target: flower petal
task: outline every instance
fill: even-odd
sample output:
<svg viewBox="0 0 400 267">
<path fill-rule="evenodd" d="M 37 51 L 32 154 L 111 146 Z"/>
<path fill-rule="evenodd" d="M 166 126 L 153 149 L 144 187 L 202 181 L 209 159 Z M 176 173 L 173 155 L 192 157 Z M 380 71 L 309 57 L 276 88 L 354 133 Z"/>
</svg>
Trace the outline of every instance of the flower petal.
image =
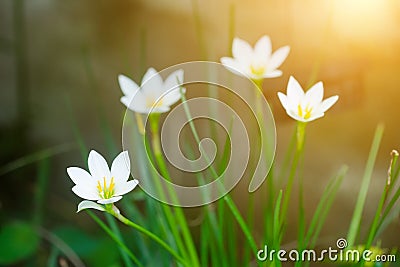
<svg viewBox="0 0 400 267">
<path fill-rule="evenodd" d="M 322 101 L 323 97 L 324 90 L 322 82 L 318 82 L 309 89 L 305 94 L 305 100 L 307 103 L 305 104 L 308 104 L 313 107 L 317 106 Z"/>
<path fill-rule="evenodd" d="M 127 108 L 131 109 L 130 106 L 131 100 L 132 102 L 133 97 L 130 97 L 124 96 L 120 98 L 121 103 L 123 103 Z"/>
<path fill-rule="evenodd" d="M 84 199 L 91 200 L 96 200 L 100 199 L 100 198 L 97 191 L 95 182 L 91 183 L 81 183 L 73 187 L 72 190 L 76 195 Z"/>
<path fill-rule="evenodd" d="M 91 150 L 89 154 L 88 161 L 88 166 L 91 174 L 93 178 L 97 180 L 104 177 L 110 177 L 110 171 L 107 163 L 103 156 L 100 155 L 97 151 L 93 150 Z"/>
<path fill-rule="evenodd" d="M 124 94 L 124 95 L 129 96 L 134 95 L 135 93 L 139 88 L 137 84 L 132 80 L 126 76 L 125 76 L 121 74 L 118 77 L 119 84 L 121 89 Z"/>
<path fill-rule="evenodd" d="M 270 36 L 264 35 L 259 39 L 255 45 L 254 50 L 254 56 L 263 62 L 268 62 L 270 58 L 271 54 L 271 41 L 269 37 Z"/>
<path fill-rule="evenodd" d="M 278 70 L 274 70 L 272 71 L 268 71 L 264 73 L 263 78 L 273 78 L 282 76 L 282 71 Z"/>
<path fill-rule="evenodd" d="M 267 65 L 267 70 L 271 71 L 276 69 L 281 65 L 288 55 L 290 50 L 290 47 L 288 46 L 284 46 L 275 51 L 271 56 L 270 60 Z"/>
<path fill-rule="evenodd" d="M 123 195 L 131 191 L 138 185 L 139 181 L 136 179 L 134 179 L 122 184 L 116 184 L 115 187 L 115 195 Z"/>
<path fill-rule="evenodd" d="M 122 182 L 126 182 L 128 180 L 130 173 L 130 161 L 128 151 L 123 151 L 115 158 L 112 164 L 111 169 L 111 177 L 114 177 L 116 183 Z"/>
<path fill-rule="evenodd" d="M 121 198 L 122 200 L 122 196 L 116 196 L 112 197 L 108 199 L 101 199 L 97 201 L 100 204 L 109 204 L 114 203 L 120 200 Z"/>
<path fill-rule="evenodd" d="M 180 86 L 183 82 L 184 76 L 184 72 L 181 68 L 180 70 L 175 71 L 168 76 L 164 83 L 164 88 L 165 92 L 167 92 L 171 90 L 179 88 L 179 84 Z"/>
<path fill-rule="evenodd" d="M 319 112 L 315 112 L 309 117 L 311 118 L 306 119 L 306 122 L 309 122 L 315 120 L 324 116 L 324 113 Z"/>
<path fill-rule="evenodd" d="M 95 209 L 101 211 L 105 211 L 104 207 L 92 201 L 85 200 L 81 202 L 80 202 L 78 206 L 77 212 L 79 212 L 85 209 L 90 209 L 88 208 Z"/>
<path fill-rule="evenodd" d="M 241 39 L 236 37 L 233 41 L 232 50 L 233 57 L 243 64 L 248 64 L 250 63 L 252 59 L 253 51 L 252 47 L 245 41 Z"/>
<path fill-rule="evenodd" d="M 141 87 L 141 91 L 147 100 L 148 97 L 151 98 L 151 102 L 156 100 L 161 96 L 164 91 L 164 86 L 163 81 L 159 73 L 153 68 L 149 68 L 147 72 L 145 74 L 142 80 Z"/>
<path fill-rule="evenodd" d="M 340 96 L 335 95 L 335 96 L 330 97 L 326 99 L 322 102 L 320 107 L 321 111 L 321 112 L 325 112 L 326 111 L 330 108 L 335 104 L 339 97 Z"/>
<path fill-rule="evenodd" d="M 181 92 L 180 94 L 181 88 L 177 88 L 177 89 L 171 91 L 166 94 L 162 97 L 162 100 L 163 106 L 170 106 L 174 104 L 180 100 L 181 98 Z M 185 88 L 182 88 L 183 94 L 185 94 L 186 90 Z"/>
<path fill-rule="evenodd" d="M 77 167 L 68 167 L 67 170 L 67 172 L 72 181 L 76 184 L 78 184 L 83 181 L 83 182 L 88 181 L 93 181 L 93 179 L 91 175 L 85 170 L 81 168 Z"/>
<path fill-rule="evenodd" d="M 301 101 L 304 96 L 304 92 L 301 86 L 296 79 L 292 76 L 290 76 L 289 81 L 287 87 L 287 97 L 290 105 L 296 105 L 296 109 L 297 107 L 297 105 L 300 104 Z"/>
<path fill-rule="evenodd" d="M 246 77 L 246 74 L 242 65 L 234 59 L 229 57 L 223 57 L 220 59 L 222 64 L 231 72 L 240 76 Z"/>
<path fill-rule="evenodd" d="M 135 95 L 130 98 L 126 97 L 127 98 L 122 97 L 121 100 L 125 105 L 129 109 L 136 112 L 143 113 L 143 111 L 148 109 L 148 107 L 146 105 L 146 99 L 140 89 Z"/>
<path fill-rule="evenodd" d="M 288 109 L 286 110 L 288 115 L 292 118 L 298 121 L 306 122 L 306 120 L 298 115 L 297 111 L 296 111 L 292 109 Z"/>
<path fill-rule="evenodd" d="M 155 69 L 150 67 L 149 69 L 148 67 L 148 69 L 144 75 L 142 79 L 141 84 L 142 86 L 145 83 L 154 76 L 157 75 L 158 75 L 158 73 Z"/>
<path fill-rule="evenodd" d="M 287 96 L 280 92 L 278 92 L 278 97 L 284 109 L 287 110 L 288 108 Z"/>
<path fill-rule="evenodd" d="M 161 106 L 157 107 L 154 107 L 150 108 L 145 112 L 146 114 L 149 113 L 164 113 L 170 111 L 170 107 L 168 106 Z"/>
</svg>

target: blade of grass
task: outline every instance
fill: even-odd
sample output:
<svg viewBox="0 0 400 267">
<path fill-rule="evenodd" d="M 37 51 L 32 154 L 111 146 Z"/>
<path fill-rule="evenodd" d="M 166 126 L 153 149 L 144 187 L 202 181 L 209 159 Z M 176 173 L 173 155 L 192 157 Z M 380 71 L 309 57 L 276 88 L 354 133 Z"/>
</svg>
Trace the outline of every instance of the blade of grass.
<svg viewBox="0 0 400 267">
<path fill-rule="evenodd" d="M 200 49 L 200 55 L 202 60 L 207 60 L 207 53 L 206 44 L 204 40 L 204 34 L 202 28 L 201 21 L 198 4 L 197 0 L 192 0 L 192 14 L 194 19 L 196 32 Z"/>
<path fill-rule="evenodd" d="M 264 212 L 264 244 L 265 244 L 269 247 L 273 247 L 274 240 L 273 223 L 274 215 L 273 217 L 274 205 L 275 194 L 274 183 L 274 171 L 275 167 L 273 166 L 275 165 L 273 162 L 270 172 L 268 173 L 267 182 L 267 198 L 265 207 Z"/>
<path fill-rule="evenodd" d="M 359 230 L 361 219 L 362 214 L 366 198 L 370 182 L 374 165 L 382 137 L 384 128 L 381 123 L 376 129 L 375 134 L 369 155 L 364 174 L 361 186 L 355 208 L 352 218 L 347 237 L 348 246 L 351 247 L 353 246 L 357 236 Z"/>
<path fill-rule="evenodd" d="M 255 197 L 254 192 L 249 192 L 249 199 L 247 217 L 247 224 L 250 232 L 254 231 L 253 230 L 254 225 L 254 221 L 255 201 Z M 248 265 L 250 261 L 250 247 L 245 247 L 244 249 L 243 258 L 243 262 L 244 266 Z"/>
<path fill-rule="evenodd" d="M 143 234 L 155 242 L 160 246 L 170 253 L 175 259 L 178 262 L 188 267 L 193 265 L 189 265 L 189 263 L 185 261 L 185 259 L 181 257 L 178 253 L 160 238 L 156 235 L 145 228 L 133 222 L 122 215 L 118 210 L 116 212 L 114 209 L 110 209 L 106 211 L 116 218 L 121 222 L 128 226 L 129 226 Z"/>
<path fill-rule="evenodd" d="M 398 171 L 400 166 L 400 164 L 398 164 L 399 152 L 395 150 L 392 150 L 391 155 L 391 159 L 390 166 L 388 172 L 388 178 L 387 183 L 385 188 L 386 194 L 385 203 L 386 201 L 386 199 L 390 194 L 396 185 L 397 180 L 399 175 Z M 397 171 L 396 169 L 397 167 Z"/>
<path fill-rule="evenodd" d="M 263 132 L 264 126 L 262 117 L 261 100 L 262 88 L 263 80 L 253 80 L 256 86 L 255 92 L 256 106 L 256 116 L 257 120 L 260 124 L 260 132 L 261 140 L 266 140 L 264 130 Z M 254 231 L 253 230 L 254 224 L 254 216 L 255 202 L 254 198 L 255 196 L 254 192 L 249 192 L 248 204 L 247 223 L 250 232 Z M 244 264 L 248 266 L 250 259 L 250 248 L 245 246 L 243 256 Z M 262 147 L 261 143 L 257 143 L 256 146 L 258 147 Z"/>
<path fill-rule="evenodd" d="M 396 192 L 386 208 L 378 227 L 379 228 L 381 229 L 379 231 L 380 233 L 383 229 L 380 228 L 387 228 L 386 227 L 392 219 L 393 220 L 396 215 L 397 214 L 398 214 L 400 210 L 400 205 L 399 207 L 395 207 L 395 210 L 391 210 L 394 208 L 395 203 L 399 200 L 400 196 L 400 187 Z M 388 216 L 392 214 L 394 215 L 392 216 Z M 385 227 L 382 226 L 386 225 L 385 226 Z"/>
<path fill-rule="evenodd" d="M 209 240 L 212 238 L 210 237 L 209 224 L 207 223 L 203 223 L 201 224 L 200 235 L 200 262 L 201 266 L 208 266 L 208 256 Z"/>
<path fill-rule="evenodd" d="M 55 247 L 53 246 L 50 251 L 50 254 L 47 261 L 47 267 L 58 267 L 58 263 L 57 262 L 59 254 L 60 256 L 60 251 Z"/>
<path fill-rule="evenodd" d="M 227 256 L 228 254 L 228 259 L 230 259 L 230 265 L 228 266 L 236 267 L 234 266 L 239 266 L 240 262 L 236 260 L 237 254 L 237 248 L 238 244 L 237 237 L 237 225 L 231 213 L 226 213 L 226 222 L 227 220 L 226 227 L 227 228 L 226 235 L 227 249 L 228 251 Z M 221 202 L 224 200 L 218 200 Z"/>
<path fill-rule="evenodd" d="M 219 256 L 226 254 L 223 244 L 224 226 L 224 218 L 225 216 L 220 213 L 220 210 L 218 210 L 218 220 L 214 210 L 211 205 L 213 204 L 204 206 L 205 212 L 205 224 L 208 224 L 209 226 L 207 233 L 212 237 L 210 234 L 210 228 L 211 228 L 213 236 L 216 237 L 217 241 L 215 246 L 210 246 L 211 256 L 212 261 L 214 266 L 227 266 L 227 258 Z M 206 183 L 205 178 L 203 173 L 197 172 L 196 176 L 200 186 L 205 185 Z M 192 158 L 194 155 L 194 150 L 186 143 L 185 149 L 187 153 L 188 157 Z M 203 195 L 204 200 L 208 203 L 210 199 L 206 191 Z M 218 207 L 224 207 L 224 204 L 218 204 Z M 217 261 L 221 260 L 221 262 Z M 223 177 L 220 178 L 223 179 Z"/>
<path fill-rule="evenodd" d="M 294 127 L 293 133 L 290 139 L 290 141 L 287 149 L 285 155 L 283 163 L 280 169 L 279 176 L 279 180 L 283 180 L 283 178 L 287 176 L 287 171 L 290 170 L 289 165 L 292 158 L 293 158 L 294 150 L 296 142 L 296 127 Z"/>
<path fill-rule="evenodd" d="M 305 235 L 305 216 L 304 199 L 303 192 L 304 192 L 303 188 L 303 184 L 301 180 L 299 187 L 299 214 L 298 233 L 298 247 L 303 247 Z"/>
<path fill-rule="evenodd" d="M 365 249 L 369 249 L 372 243 L 376 236 L 376 234 L 379 229 L 379 221 L 382 215 L 382 211 L 386 200 L 387 199 L 387 195 L 392 187 L 391 181 L 392 181 L 394 177 L 393 178 L 394 173 L 391 171 L 395 168 L 399 155 L 397 152 L 395 153 L 392 152 L 391 155 L 392 156 L 390 164 L 388 171 L 388 174 L 387 183 L 382 193 L 375 215 L 368 232 L 368 236 L 367 240 L 365 244 Z"/>
<path fill-rule="evenodd" d="M 72 248 L 67 245 L 69 244 L 67 244 L 56 235 L 43 228 L 39 226 L 38 228 L 37 226 L 37 232 L 42 238 L 46 240 L 50 243 L 56 248 L 64 255 L 65 255 L 72 264 L 77 267 L 85 267 L 84 263 L 81 260 Z"/>
<path fill-rule="evenodd" d="M 38 163 L 38 180 L 36 184 L 36 191 L 34 197 L 34 208 L 33 221 L 36 226 L 37 226 L 41 225 L 43 218 L 43 208 L 46 194 L 48 186 L 48 184 L 50 173 L 50 160 L 47 158 Z"/>
<path fill-rule="evenodd" d="M 276 204 L 274 210 L 273 223 L 274 243 L 274 249 L 277 251 L 279 251 L 280 247 L 280 241 L 281 223 L 280 212 L 282 197 L 283 192 L 281 189 L 278 194 L 278 199 L 277 197 Z M 276 259 L 275 258 L 274 262 L 277 267 L 281 266 L 281 264 L 280 260 Z"/>
<path fill-rule="evenodd" d="M 281 231 L 282 229 L 283 230 L 287 217 L 288 208 L 290 200 L 293 185 L 299 163 L 301 160 L 304 149 L 305 130 L 306 124 L 302 122 L 297 122 L 296 137 L 296 144 L 297 144 L 292 163 L 288 180 L 283 198 L 282 209 L 282 226 Z M 283 231 L 282 230 L 282 235 L 283 235 Z"/>
<path fill-rule="evenodd" d="M 331 185 L 326 194 L 327 194 L 326 200 L 324 200 L 319 213 L 314 215 L 316 223 L 314 227 L 310 227 L 309 230 L 312 235 L 312 239 L 307 239 L 305 244 L 309 243 L 309 248 L 314 248 L 315 246 L 321 230 L 324 224 L 333 202 L 343 180 L 347 172 L 348 168 L 347 166 L 343 166 L 339 171 L 337 177 L 333 180 L 332 187 Z"/>
<path fill-rule="evenodd" d="M 83 137 L 79 129 L 79 127 L 77 123 L 76 118 L 73 111 L 71 103 L 71 100 L 69 96 L 65 96 L 65 103 L 67 111 L 74 137 L 78 145 L 81 156 L 82 159 L 85 160 L 87 156 L 88 150 Z"/>
<path fill-rule="evenodd" d="M 33 163 L 38 162 L 57 155 L 71 151 L 76 148 L 76 145 L 72 143 L 68 143 L 60 145 L 59 145 L 41 150 L 27 155 L 17 159 L 4 165 L 0 168 L 0 176 L 1 176 Z"/>
<path fill-rule="evenodd" d="M 106 219 L 108 224 L 109 225 L 111 230 L 121 243 L 125 244 L 120 231 L 116 223 L 114 218 L 110 215 L 109 214 L 105 214 Z M 129 256 L 124 249 L 120 246 L 119 245 L 120 252 L 124 262 L 125 266 L 129 267 L 133 267 L 133 265 L 129 258 Z"/>
<path fill-rule="evenodd" d="M 88 215 L 108 234 L 117 244 L 125 253 L 127 255 L 128 255 L 131 260 L 138 266 L 143 266 L 134 255 L 118 237 L 108 226 L 104 223 L 92 212 L 87 210 Z"/>
<path fill-rule="evenodd" d="M 117 154 L 117 150 L 111 130 L 108 123 L 106 114 L 104 111 L 104 106 L 101 102 L 101 100 L 99 97 L 100 93 L 99 90 L 99 86 L 97 85 L 93 70 L 91 63 L 89 59 L 89 54 L 87 50 L 83 50 L 83 61 L 86 73 L 89 83 L 89 88 L 92 92 L 92 94 L 96 110 L 96 114 L 98 114 L 101 132 L 105 141 L 106 146 L 108 151 L 111 151 L 113 155 Z"/>
<path fill-rule="evenodd" d="M 237 221 L 253 251 L 254 255 L 257 253 L 257 246 L 255 241 L 251 233 L 239 211 L 228 194 L 226 194 L 223 198 L 226 203 Z M 190 127 L 196 142 L 199 144 L 200 143 L 200 139 L 197 132 L 193 122 L 191 119 L 192 117 L 190 113 L 189 107 L 187 106 L 186 99 L 185 95 L 181 92 L 181 97 L 184 109 L 189 122 Z M 210 169 L 214 178 L 218 178 L 218 175 L 216 171 L 213 166 L 210 166 Z M 207 161 L 210 162 L 205 151 L 201 151 L 203 155 L 205 155 Z M 218 185 L 222 186 L 219 182 Z"/>
</svg>

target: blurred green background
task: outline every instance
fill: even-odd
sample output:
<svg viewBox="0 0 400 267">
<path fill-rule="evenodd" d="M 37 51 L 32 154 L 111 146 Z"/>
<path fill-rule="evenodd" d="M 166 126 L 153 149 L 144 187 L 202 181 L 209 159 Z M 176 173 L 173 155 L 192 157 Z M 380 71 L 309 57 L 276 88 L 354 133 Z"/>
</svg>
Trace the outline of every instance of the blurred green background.
<svg viewBox="0 0 400 267">
<path fill-rule="evenodd" d="M 271 37 L 273 49 L 290 44 L 291 52 L 281 68 L 284 75 L 278 78 L 265 80 L 263 90 L 274 111 L 277 127 L 277 165 L 281 162 L 295 123 L 285 115 L 275 92 L 285 91 L 289 75 L 295 76 L 304 87 L 322 79 L 326 96 L 339 95 L 339 101 L 323 118 L 310 124 L 307 129 L 306 154 L 304 165 L 305 201 L 308 209 L 314 209 L 327 180 L 345 163 L 350 167 L 322 235 L 341 237 L 346 235 L 375 127 L 380 122 L 385 123 L 385 132 L 368 197 L 364 221 L 370 223 L 386 180 L 391 150 L 399 148 L 400 134 L 400 87 L 400 2 L 396 0 L 259 0 L 245 1 L 129 0 L 123 1 L 1 0 L 0 5 L 0 148 L 0 221 L 2 229 L 8 222 L 33 220 L 48 232 L 58 229 L 66 236 L 75 236 L 67 232 L 86 230 L 95 243 L 93 224 L 87 216 L 75 214 L 78 199 L 71 191 L 72 184 L 64 170 L 70 165 L 86 167 L 86 162 L 79 151 L 76 136 L 79 131 L 88 147 L 107 154 L 109 162 L 121 148 L 121 125 L 125 107 L 118 101 L 122 94 L 117 83 L 117 74 L 124 73 L 138 82 L 148 67 L 154 67 L 159 70 L 178 63 L 196 60 L 218 61 L 223 56 L 229 56 L 233 35 L 254 44 L 264 33 Z M 382 247 L 399 247 L 400 223 L 398 219 L 387 230 L 382 239 Z M 244 209 L 245 203 L 240 200 L 247 192 L 244 184 L 234 191 L 234 198 L 240 208 Z M 45 258 L 49 253 L 50 247 L 42 242 L 39 248 Z M 261 211 L 262 203 L 261 198 L 256 205 Z M 294 209 L 291 214 L 294 221 L 297 215 Z"/>
</svg>

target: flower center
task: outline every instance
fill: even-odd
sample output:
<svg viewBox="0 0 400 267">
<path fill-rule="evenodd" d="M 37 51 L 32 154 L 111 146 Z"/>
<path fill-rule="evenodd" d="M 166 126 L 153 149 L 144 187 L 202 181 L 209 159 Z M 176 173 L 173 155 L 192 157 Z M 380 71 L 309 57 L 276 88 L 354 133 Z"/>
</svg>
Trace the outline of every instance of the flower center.
<svg viewBox="0 0 400 267">
<path fill-rule="evenodd" d="M 257 76 L 260 76 L 264 74 L 266 68 L 263 66 L 256 66 L 252 65 L 251 64 L 250 69 L 252 73 L 253 74 Z"/>
<path fill-rule="evenodd" d="M 114 177 L 112 177 L 110 183 L 108 187 L 107 186 L 107 182 L 106 177 L 103 177 L 103 183 L 101 183 L 99 179 L 97 182 L 97 187 L 100 197 L 104 199 L 108 199 L 112 197 L 114 195 L 114 191 L 115 187 Z"/>
<path fill-rule="evenodd" d="M 311 113 L 313 109 L 312 107 L 311 106 L 310 108 L 308 104 L 304 110 L 303 109 L 299 103 L 298 108 L 298 114 L 301 118 L 308 119 L 311 117 Z"/>
<path fill-rule="evenodd" d="M 157 99 L 158 98 L 151 96 L 149 96 L 146 100 L 146 106 L 149 108 L 155 108 L 160 107 L 163 105 L 163 101 L 161 98 L 158 102 Z"/>
</svg>

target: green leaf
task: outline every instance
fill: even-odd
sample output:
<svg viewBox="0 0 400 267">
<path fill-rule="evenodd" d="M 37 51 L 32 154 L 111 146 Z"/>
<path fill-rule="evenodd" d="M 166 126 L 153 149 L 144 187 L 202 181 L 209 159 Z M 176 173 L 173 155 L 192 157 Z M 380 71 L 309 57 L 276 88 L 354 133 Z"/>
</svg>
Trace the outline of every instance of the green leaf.
<svg viewBox="0 0 400 267">
<path fill-rule="evenodd" d="M 76 252 L 78 256 L 82 258 L 89 266 L 106 267 L 110 266 L 118 262 L 118 251 L 117 247 L 112 240 L 105 236 L 101 235 L 97 236 L 93 236 L 88 234 L 84 231 L 78 228 L 70 226 L 64 226 L 66 227 L 61 227 L 54 231 L 57 237 L 58 237 L 69 246 L 72 250 Z"/>
<path fill-rule="evenodd" d="M 22 260 L 30 256 L 37 250 L 39 243 L 39 238 L 33 226 L 25 222 L 15 221 L 10 223 L 3 226 L 0 231 L 0 244 L 2 244 L 2 248 L 0 251 L 0 264 L 12 264 Z"/>
</svg>

